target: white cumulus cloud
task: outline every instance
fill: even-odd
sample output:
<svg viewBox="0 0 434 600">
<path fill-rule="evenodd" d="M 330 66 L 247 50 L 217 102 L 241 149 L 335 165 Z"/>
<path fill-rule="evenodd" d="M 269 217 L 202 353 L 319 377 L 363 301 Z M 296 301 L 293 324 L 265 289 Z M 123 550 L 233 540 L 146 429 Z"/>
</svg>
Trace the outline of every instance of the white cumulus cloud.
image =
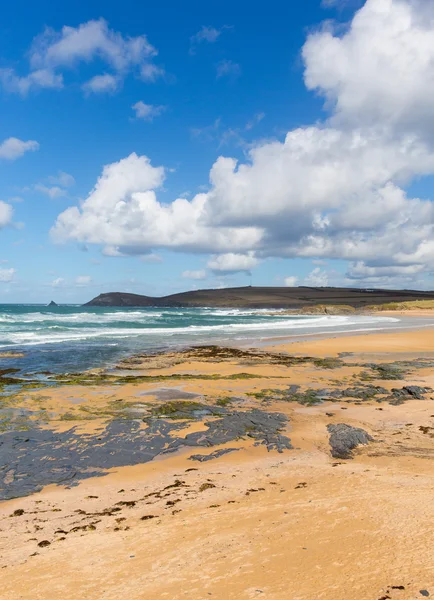
<svg viewBox="0 0 434 600">
<path fill-rule="evenodd" d="M 424 270 L 424 265 L 421 264 L 377 266 L 368 266 L 361 262 L 355 262 L 348 271 L 347 276 L 349 279 L 360 280 L 373 280 L 391 279 L 396 277 L 403 278 L 413 278 Z"/>
<path fill-rule="evenodd" d="M 114 257 L 123 257 L 127 255 L 120 251 L 118 247 L 112 246 L 105 246 L 102 251 L 103 256 Z"/>
<path fill-rule="evenodd" d="M 146 104 L 142 101 L 139 101 L 133 105 L 132 108 L 135 112 L 135 117 L 145 121 L 152 122 L 154 118 L 162 114 L 166 108 L 165 106 L 158 106 L 154 105 Z"/>
<path fill-rule="evenodd" d="M 58 31 L 48 27 L 34 39 L 29 52 L 30 72 L 22 77 L 10 68 L 0 68 L 0 81 L 6 91 L 18 93 L 24 96 L 34 89 L 49 88 L 60 88 L 64 86 L 63 71 L 76 69 L 79 65 L 102 61 L 107 69 L 112 71 L 98 74 L 82 84 L 86 93 L 114 92 L 129 72 L 133 72 L 144 81 L 152 81 L 164 74 L 164 69 L 153 62 L 158 53 L 154 46 L 152 46 L 145 35 L 141 35 L 133 37 L 125 36 L 109 27 L 107 22 L 103 18 L 96 20 L 90 20 L 75 27 L 65 26 Z"/>
<path fill-rule="evenodd" d="M 13 210 L 12 206 L 2 201 L 0 201 L 0 228 L 2 228 L 10 224 L 12 220 Z"/>
<path fill-rule="evenodd" d="M 319 268 L 321 267 L 317 267 L 308 274 L 304 280 L 304 285 L 308 286 L 317 287 L 324 287 L 328 286 L 329 281 L 327 273 Z"/>
<path fill-rule="evenodd" d="M 253 251 L 246 254 L 228 253 L 215 256 L 211 258 L 207 265 L 210 269 L 216 273 L 226 273 L 245 272 L 247 273 L 258 264 L 259 260 L 255 257 Z"/>
<path fill-rule="evenodd" d="M 319 91 L 335 109 L 334 120 L 359 125 L 392 125 L 396 127 L 416 127 L 419 131 L 430 124 L 432 113 L 431 98 L 434 92 L 434 3 L 414 0 L 368 0 L 355 15 L 346 32 L 341 36 L 328 24 L 317 33 L 310 35 L 303 49 L 303 56 L 306 64 L 305 81 L 308 88 Z"/>
<path fill-rule="evenodd" d="M 17 271 L 13 268 L 4 269 L 6 268 L 0 268 L 0 282 L 7 283 L 8 283 L 12 282 Z"/>
<path fill-rule="evenodd" d="M 97 94 L 110 92 L 114 92 L 118 89 L 120 82 L 119 77 L 111 74 L 107 74 L 97 75 L 93 77 L 82 85 L 83 90 L 88 94 L 92 93 Z"/>
<path fill-rule="evenodd" d="M 63 286 L 65 283 L 65 279 L 61 277 L 58 277 L 52 281 L 50 285 L 55 288 Z"/>
<path fill-rule="evenodd" d="M 75 185 L 75 180 L 73 176 L 63 171 L 59 171 L 56 175 L 47 177 L 49 183 L 54 185 L 58 185 L 62 187 L 70 187 Z"/>
<path fill-rule="evenodd" d="M 78 286 L 84 286 L 89 285 L 92 281 L 92 280 L 91 276 L 87 275 L 80 275 L 82 276 L 77 276 L 75 280 L 75 284 Z"/>
<path fill-rule="evenodd" d="M 232 27 L 226 25 L 219 29 L 211 26 L 204 26 L 195 34 L 190 38 L 190 54 L 195 54 L 197 46 L 203 43 L 215 43 L 221 35 L 223 31 L 228 29 L 232 29 Z"/>
<path fill-rule="evenodd" d="M 39 192 L 47 196 L 51 199 L 55 199 L 68 196 L 68 191 L 67 189 L 75 184 L 75 180 L 73 176 L 60 170 L 56 175 L 47 177 L 43 182 L 36 183 L 30 188 L 26 188 L 26 191 L 32 189 L 37 192 Z"/>
<path fill-rule="evenodd" d="M 239 64 L 231 60 L 227 59 L 223 59 L 217 64 L 216 69 L 216 75 L 217 79 L 224 77 L 227 77 L 233 79 L 237 79 L 241 74 L 241 68 Z"/>
<path fill-rule="evenodd" d="M 22 96 L 26 96 L 31 90 L 44 88 L 49 89 L 59 89 L 63 88 L 63 76 L 60 74 L 56 74 L 52 71 L 47 69 L 38 69 L 25 76 L 19 76 L 13 69 L 7 68 L 2 68 L 0 71 L 0 81 L 6 91 L 12 93 L 16 93 Z"/>
<path fill-rule="evenodd" d="M 163 262 L 163 258 L 159 255 L 155 253 L 150 252 L 150 253 L 142 255 L 141 254 L 139 258 L 142 262 L 149 263 L 159 263 Z"/>
<path fill-rule="evenodd" d="M 299 277 L 293 276 L 289 276 L 284 279 L 284 283 L 286 287 L 295 287 L 297 286 L 298 278 Z"/>
<path fill-rule="evenodd" d="M 60 241 L 72 240 L 115 247 L 124 254 L 148 253 L 157 248 L 214 254 L 207 266 L 215 272 L 247 272 L 266 256 L 301 257 L 318 260 L 341 259 L 348 261 L 348 278 L 357 281 L 377 277 L 420 277 L 431 272 L 434 259 L 434 203 L 430 200 L 411 197 L 404 191 L 413 180 L 434 174 L 434 5 L 416 0 L 367 0 L 345 29 L 335 29 L 329 24 L 310 34 L 303 48 L 306 87 L 325 98 L 329 116 L 324 122 L 292 130 L 281 140 L 262 141 L 250 147 L 243 162 L 221 155 L 210 169 L 208 192 L 198 194 L 191 199 L 177 198 L 171 203 L 158 202 L 157 194 L 165 175 L 165 168 L 152 166 L 149 158 L 134 154 L 105 167 L 94 189 L 80 206 L 69 208 L 60 215 L 52 231 L 54 238 Z M 318 267 L 306 279 L 306 285 L 328 285 L 328 274 Z"/>
<path fill-rule="evenodd" d="M 2 142 L 0 145 L 0 159 L 13 160 L 19 158 L 29 151 L 35 151 L 39 149 L 39 143 L 33 140 L 25 141 L 19 139 L 14 137 L 10 137 Z"/>
<path fill-rule="evenodd" d="M 206 270 L 192 270 L 194 271 L 187 270 L 182 273 L 182 277 L 188 279 L 198 280 L 202 280 L 206 278 L 207 274 Z"/>
<path fill-rule="evenodd" d="M 128 157 L 105 167 L 94 188 L 80 207 L 72 207 L 60 214 L 52 231 L 53 238 L 58 241 L 77 240 L 83 242 L 100 244 L 116 248 L 116 252 L 139 255 L 148 253 L 152 248 L 163 247 L 196 251 L 223 251 L 229 246 L 236 249 L 244 250 L 252 247 L 260 234 L 253 228 L 213 227 L 207 224 L 205 212 L 207 198 L 206 194 L 199 194 L 190 202 L 181 198 L 168 205 L 163 205 L 157 201 L 155 190 L 162 185 L 166 171 L 161 167 L 153 167 L 147 157 L 133 154 Z"/>
<path fill-rule="evenodd" d="M 58 186 L 48 186 L 41 184 L 35 184 L 34 187 L 35 190 L 44 194 L 48 196 L 49 198 L 54 199 L 62 197 L 67 194 L 66 190 Z"/>
</svg>

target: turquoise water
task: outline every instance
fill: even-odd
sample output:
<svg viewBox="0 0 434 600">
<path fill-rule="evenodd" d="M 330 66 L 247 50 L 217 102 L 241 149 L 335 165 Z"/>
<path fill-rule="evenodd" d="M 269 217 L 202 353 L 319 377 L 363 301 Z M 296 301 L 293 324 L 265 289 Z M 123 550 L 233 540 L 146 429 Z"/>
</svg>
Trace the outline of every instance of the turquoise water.
<svg viewBox="0 0 434 600">
<path fill-rule="evenodd" d="M 22 350 L 26 356 L 20 359 L 0 358 L 0 368 L 19 366 L 24 372 L 49 371 L 69 371 L 103 365 L 136 352 L 150 352 L 196 344 L 229 343 L 246 343 L 255 340 L 277 336 L 300 335 L 333 331 L 339 332 L 391 327 L 398 319 L 364 316 L 306 316 L 290 315 L 276 311 L 203 308 L 176 309 L 153 308 L 133 309 L 69 306 L 49 307 L 38 305 L 0 305 L 0 353 L 9 350 Z"/>
</svg>

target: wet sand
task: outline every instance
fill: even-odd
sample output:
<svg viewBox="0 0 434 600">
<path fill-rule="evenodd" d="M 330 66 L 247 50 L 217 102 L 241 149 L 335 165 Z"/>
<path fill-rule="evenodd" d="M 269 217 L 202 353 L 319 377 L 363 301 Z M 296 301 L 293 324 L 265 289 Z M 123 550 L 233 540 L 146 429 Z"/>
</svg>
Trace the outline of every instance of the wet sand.
<svg viewBox="0 0 434 600">
<path fill-rule="evenodd" d="M 183 440 L 210 434 L 206 423 L 218 423 L 225 413 L 171 420 L 164 412 L 194 402 L 224 410 L 230 415 L 254 411 L 286 417 L 278 434 L 290 440 L 291 447 L 279 452 L 258 441 L 258 431 L 244 430 L 242 434 L 222 444 L 195 446 L 178 445 L 173 453 L 163 454 L 144 464 L 136 454 L 131 464 L 100 471 L 102 476 L 70 480 L 67 485 L 48 485 L 38 492 L 0 503 L 0 574 L 3 599 L 41 600 L 46 598 L 159 600 L 188 598 L 293 600 L 414 599 L 434 594 L 434 572 L 432 554 L 434 539 L 434 391 L 434 344 L 433 331 L 424 330 L 277 344 L 249 354 L 175 353 L 126 361 L 118 373 L 149 378 L 124 382 L 97 382 L 94 386 L 76 382 L 17 393 L 10 403 L 26 417 L 21 436 L 30 435 L 33 426 L 52 432 L 73 431 L 75 435 L 96 445 L 112 422 L 136 423 L 145 433 L 157 417 L 177 426 L 170 439 Z M 343 423 L 363 430 L 375 440 L 352 450 L 350 459 L 332 457 L 328 425 Z M 230 452 L 208 461 L 191 460 L 191 455 L 205 456 L 229 448 Z M 419 400 L 403 389 L 426 390 Z M 17 473 L 6 473 L 6 480 L 12 482 Z M 348 392 L 361 394 L 364 398 L 344 395 Z M 52 468 L 47 452 L 46 470 Z"/>
</svg>

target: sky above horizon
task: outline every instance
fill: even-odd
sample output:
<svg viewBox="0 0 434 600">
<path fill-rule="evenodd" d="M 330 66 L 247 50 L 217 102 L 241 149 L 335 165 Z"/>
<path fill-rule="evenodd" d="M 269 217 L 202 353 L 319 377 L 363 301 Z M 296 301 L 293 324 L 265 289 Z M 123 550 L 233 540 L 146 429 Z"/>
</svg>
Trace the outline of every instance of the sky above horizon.
<svg viewBox="0 0 434 600">
<path fill-rule="evenodd" d="M 306 0 L 301 3 L 272 0 L 265 4 L 162 0 L 158 3 L 90 1 L 83 3 L 19 0 L 2 7 L 0 54 L 0 302 L 82 302 L 109 290 L 161 296 L 189 289 L 247 285 L 372 287 L 434 289 L 434 4 L 421 0 Z"/>
</svg>

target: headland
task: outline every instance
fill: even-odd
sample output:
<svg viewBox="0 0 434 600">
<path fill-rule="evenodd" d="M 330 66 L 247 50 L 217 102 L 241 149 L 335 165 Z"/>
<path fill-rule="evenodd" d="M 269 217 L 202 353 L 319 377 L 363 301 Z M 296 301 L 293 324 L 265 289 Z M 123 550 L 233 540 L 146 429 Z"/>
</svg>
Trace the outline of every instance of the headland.
<svg viewBox="0 0 434 600">
<path fill-rule="evenodd" d="M 279 308 L 298 309 L 309 308 L 321 305 L 332 307 L 337 307 L 344 311 L 347 307 L 361 309 L 375 305 L 426 300 L 434 300 L 434 292 L 426 291 L 406 290 L 369 289 L 314 287 L 249 287 L 196 290 L 184 292 L 162 297 L 153 297 L 121 292 L 103 293 L 90 301 L 84 306 L 105 307 L 211 307 L 234 308 Z"/>
</svg>

